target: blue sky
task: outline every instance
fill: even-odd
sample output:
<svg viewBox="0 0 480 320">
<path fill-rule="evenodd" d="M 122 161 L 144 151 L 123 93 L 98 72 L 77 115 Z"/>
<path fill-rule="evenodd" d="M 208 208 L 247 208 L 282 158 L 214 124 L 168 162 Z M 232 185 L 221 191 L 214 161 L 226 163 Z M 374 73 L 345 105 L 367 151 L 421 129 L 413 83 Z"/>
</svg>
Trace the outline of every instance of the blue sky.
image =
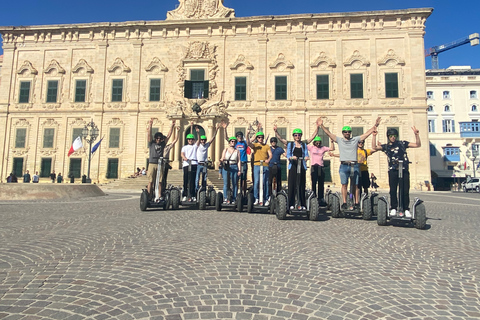
<svg viewBox="0 0 480 320">
<path fill-rule="evenodd" d="M 343 12 L 399 9 L 429 7 L 434 8 L 434 12 L 427 21 L 425 44 L 426 48 L 443 44 L 465 37 L 472 33 L 480 33 L 480 23 L 478 18 L 480 14 L 480 0 L 405 0 L 401 1 L 381 0 L 350 0 L 338 1 L 304 0 L 224 0 L 224 6 L 235 9 L 237 17 L 264 15 L 277 15 L 305 13 Z M 179 0 L 139 0 L 135 1 L 117 0 L 94 0 L 73 1 L 47 0 L 43 1 L 35 0 L 24 0 L 17 4 L 10 2 L 3 5 L 0 11 L 0 26 L 20 26 L 77 23 L 102 22 L 114 22 L 140 20 L 165 20 L 167 10 L 174 10 Z M 440 68 L 445 68 L 452 65 L 469 65 L 475 68 L 480 68 L 480 46 L 465 45 L 440 54 L 439 59 Z M 426 59 L 426 67 L 430 69 L 431 63 L 430 58 Z"/>
</svg>

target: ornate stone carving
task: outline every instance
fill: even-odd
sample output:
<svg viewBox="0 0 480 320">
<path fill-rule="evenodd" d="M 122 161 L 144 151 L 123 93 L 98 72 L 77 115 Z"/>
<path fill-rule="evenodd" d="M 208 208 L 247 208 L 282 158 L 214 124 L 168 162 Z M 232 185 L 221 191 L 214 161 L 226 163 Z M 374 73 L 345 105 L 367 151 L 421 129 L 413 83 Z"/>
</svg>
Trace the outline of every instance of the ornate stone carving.
<svg viewBox="0 0 480 320">
<path fill-rule="evenodd" d="M 73 73 L 77 73 L 81 70 L 79 69 L 84 69 L 86 73 L 90 73 L 90 74 L 94 72 L 93 68 L 85 61 L 87 60 L 81 59 L 79 61 L 72 70 Z"/>
<path fill-rule="evenodd" d="M 121 71 L 122 72 L 129 72 L 132 70 L 127 66 L 126 66 L 122 59 L 118 58 L 116 58 L 114 62 L 107 70 L 109 73 L 113 73 L 118 67 Z"/>
<path fill-rule="evenodd" d="M 347 124 L 356 125 L 360 125 L 367 124 L 367 121 L 361 116 L 355 116 L 347 122 Z"/>
<path fill-rule="evenodd" d="M 87 125 L 87 121 L 86 121 L 81 118 L 77 118 L 70 122 L 71 127 L 72 126 L 85 126 Z"/>
<path fill-rule="evenodd" d="M 245 125 L 249 126 L 250 125 L 249 121 L 248 121 L 243 117 L 238 117 L 233 121 L 230 123 L 233 125 Z"/>
<path fill-rule="evenodd" d="M 42 154 L 44 156 L 51 156 L 56 154 L 57 153 L 57 149 L 55 148 L 53 149 L 40 149 L 40 154 Z"/>
<path fill-rule="evenodd" d="M 73 109 L 78 110 L 84 110 L 90 107 L 91 106 L 87 103 L 73 103 L 69 106 Z"/>
<path fill-rule="evenodd" d="M 56 72 L 61 74 L 65 74 L 65 69 L 61 67 L 59 63 L 54 59 L 53 59 L 44 71 L 45 74 L 48 74 L 52 72 L 52 70 L 56 70 Z"/>
<path fill-rule="evenodd" d="M 123 121 L 119 118 L 112 118 L 107 124 L 107 126 L 123 126 L 125 125 Z"/>
<path fill-rule="evenodd" d="M 282 53 L 280 53 L 275 61 L 271 64 L 269 65 L 270 69 L 277 69 L 281 70 L 288 69 L 293 69 L 294 67 L 293 63 L 290 61 L 286 60 L 285 55 Z"/>
<path fill-rule="evenodd" d="M 45 121 L 40 124 L 45 127 L 46 126 L 54 126 L 58 127 L 59 126 L 58 122 L 57 122 L 53 119 L 46 119 Z"/>
<path fill-rule="evenodd" d="M 336 63 L 325 54 L 325 52 L 320 52 L 320 54 L 316 59 L 315 61 L 311 63 L 311 67 L 318 67 L 321 69 L 332 68 L 336 67 Z"/>
<path fill-rule="evenodd" d="M 20 120 L 16 121 L 14 125 L 17 127 L 28 127 L 32 125 L 27 121 L 29 120 L 23 119 L 18 119 Z"/>
<path fill-rule="evenodd" d="M 358 52 L 360 51 L 355 50 L 353 54 L 344 62 L 344 66 L 350 66 L 356 69 L 357 69 L 362 66 L 369 66 L 370 64 L 370 62 L 364 57 Z"/>
<path fill-rule="evenodd" d="M 112 109 L 122 109 L 126 108 L 127 104 L 124 102 L 119 102 L 117 103 L 111 103 L 107 104 L 107 108 Z"/>
<path fill-rule="evenodd" d="M 26 70 L 28 74 L 37 75 L 38 73 L 38 71 L 33 67 L 32 63 L 26 60 L 25 60 L 22 66 L 17 70 L 17 74 L 23 74 Z"/>
<path fill-rule="evenodd" d="M 382 122 L 386 124 L 402 124 L 405 122 L 401 120 L 400 120 L 398 116 L 391 116 L 387 118 L 383 121 Z"/>
<path fill-rule="evenodd" d="M 400 98 L 396 98 L 398 99 L 389 99 L 381 100 L 381 104 L 384 105 L 390 106 L 403 105 L 404 103 L 404 99 Z"/>
<path fill-rule="evenodd" d="M 207 42 L 204 42 L 196 41 L 194 42 L 190 42 L 188 48 L 186 48 L 186 51 L 184 56 L 184 60 L 189 59 L 198 60 L 203 59 L 210 60 L 210 61 L 215 59 L 215 55 L 216 47 L 217 46 L 211 45 Z"/>
<path fill-rule="evenodd" d="M 278 117 L 278 118 L 274 120 L 273 124 L 275 125 L 273 126 L 284 125 L 289 125 L 292 123 L 285 117 Z"/>
<path fill-rule="evenodd" d="M 154 57 L 152 61 L 149 65 L 145 70 L 148 72 L 158 73 L 158 71 L 167 72 L 168 70 L 168 69 L 161 61 L 158 57 Z"/>
<path fill-rule="evenodd" d="M 15 108 L 21 110 L 26 110 L 31 109 L 33 108 L 33 104 L 31 103 L 23 103 L 21 104 L 15 104 Z"/>
<path fill-rule="evenodd" d="M 379 65 L 386 65 L 390 67 L 393 67 L 397 65 L 405 65 L 405 60 L 397 56 L 397 55 L 393 49 L 390 49 L 385 56 L 379 59 L 378 62 Z"/>
<path fill-rule="evenodd" d="M 233 70 L 235 70 L 244 71 L 240 69 L 242 69 L 253 70 L 254 68 L 252 64 L 247 60 L 246 59 L 244 55 L 240 54 L 235 62 L 230 65 L 230 69 Z"/>
<path fill-rule="evenodd" d="M 227 8 L 223 6 L 223 0 L 179 0 L 180 3 L 177 9 L 167 12 L 167 20 L 201 19 L 214 18 L 224 18 L 235 17 L 235 12 L 233 9 Z"/>
<path fill-rule="evenodd" d="M 50 103 L 43 103 L 42 106 L 44 109 L 51 110 L 55 110 L 59 108 L 60 108 L 61 105 L 60 104 Z"/>
<path fill-rule="evenodd" d="M 12 149 L 11 151 L 14 155 L 15 156 L 25 156 L 28 152 L 30 148 L 28 147 L 21 149 Z"/>
<path fill-rule="evenodd" d="M 124 150 L 124 148 L 119 148 L 115 149 L 108 149 L 106 152 L 108 156 L 118 157 L 122 155 Z"/>
</svg>

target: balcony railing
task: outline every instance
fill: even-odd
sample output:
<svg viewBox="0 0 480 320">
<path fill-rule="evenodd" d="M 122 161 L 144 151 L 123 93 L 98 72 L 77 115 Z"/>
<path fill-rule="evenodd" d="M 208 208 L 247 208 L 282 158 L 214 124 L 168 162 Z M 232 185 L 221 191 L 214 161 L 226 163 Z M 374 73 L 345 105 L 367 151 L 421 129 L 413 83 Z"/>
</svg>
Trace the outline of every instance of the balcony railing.
<svg viewBox="0 0 480 320">
<path fill-rule="evenodd" d="M 460 122 L 460 133 L 462 138 L 480 138 L 480 122 Z"/>
<path fill-rule="evenodd" d="M 444 150 L 444 161 L 449 162 L 459 162 L 460 160 L 460 151 L 458 147 L 445 147 Z"/>
</svg>

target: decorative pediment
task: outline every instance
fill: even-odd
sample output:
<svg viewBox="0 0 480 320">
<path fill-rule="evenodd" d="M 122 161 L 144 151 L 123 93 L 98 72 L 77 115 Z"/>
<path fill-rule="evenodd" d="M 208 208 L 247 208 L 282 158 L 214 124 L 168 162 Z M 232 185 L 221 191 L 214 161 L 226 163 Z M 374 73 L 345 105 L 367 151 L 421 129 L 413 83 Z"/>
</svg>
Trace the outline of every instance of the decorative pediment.
<svg viewBox="0 0 480 320">
<path fill-rule="evenodd" d="M 85 61 L 87 60 L 81 59 L 79 61 L 72 70 L 73 73 L 78 73 L 81 69 L 85 70 L 86 73 L 93 73 L 94 71 L 92 67 Z"/>
<path fill-rule="evenodd" d="M 112 120 L 111 120 L 106 124 L 109 126 L 123 126 L 125 125 L 123 121 L 119 118 L 112 118 Z"/>
<path fill-rule="evenodd" d="M 116 72 L 114 71 L 118 69 L 121 70 L 123 72 L 129 72 L 132 70 L 127 66 L 126 66 L 122 59 L 118 58 L 116 58 L 114 63 L 106 70 L 111 73 Z"/>
<path fill-rule="evenodd" d="M 347 122 L 347 124 L 359 125 L 362 124 L 367 124 L 367 121 L 361 116 L 356 116 L 354 117 Z"/>
<path fill-rule="evenodd" d="M 247 125 L 247 126 L 251 124 L 243 117 L 238 117 L 233 121 L 230 123 L 233 125 Z"/>
<path fill-rule="evenodd" d="M 278 117 L 278 118 L 274 120 L 273 124 L 275 125 L 273 126 L 284 125 L 288 125 L 292 123 L 285 117 Z"/>
<path fill-rule="evenodd" d="M 81 118 L 75 118 L 71 123 L 70 121 L 70 125 L 73 126 L 86 126 L 87 124 L 87 122 Z"/>
<path fill-rule="evenodd" d="M 290 61 L 286 60 L 285 55 L 282 53 L 280 53 L 277 58 L 270 66 L 271 69 L 275 69 L 279 67 L 280 66 L 284 66 L 284 67 L 289 69 L 293 69 L 294 67 L 293 63 Z"/>
<path fill-rule="evenodd" d="M 57 122 L 53 119 L 46 119 L 45 121 L 40 124 L 45 127 L 46 126 L 50 126 L 48 127 L 54 126 L 58 127 L 59 126 L 58 122 Z"/>
<path fill-rule="evenodd" d="M 38 71 L 33 67 L 32 63 L 26 60 L 27 61 L 24 61 L 23 65 L 18 69 L 17 74 L 21 74 L 25 72 L 26 71 L 30 74 L 37 75 L 38 73 Z"/>
<path fill-rule="evenodd" d="M 351 66 L 355 68 L 357 68 L 361 66 L 369 66 L 370 64 L 370 62 L 364 57 L 358 52 L 360 51 L 355 50 L 351 57 L 350 57 L 344 62 L 344 66 Z"/>
<path fill-rule="evenodd" d="M 46 69 L 45 67 L 44 73 L 47 74 L 51 72 L 52 70 L 56 70 L 56 72 L 61 74 L 65 74 L 65 69 L 62 68 L 58 62 L 59 61 L 53 60 L 49 64 Z"/>
<path fill-rule="evenodd" d="M 194 41 L 196 42 L 190 42 L 187 47 L 185 53 L 184 60 L 211 60 L 209 61 L 215 60 L 215 55 L 216 47 L 215 45 L 211 45 L 207 42 Z"/>
<path fill-rule="evenodd" d="M 174 20 L 197 19 L 220 18 L 226 18 L 235 17 L 235 11 L 232 9 L 224 7 L 223 0 L 179 0 L 180 3 L 177 9 L 167 12 L 167 20 Z"/>
<path fill-rule="evenodd" d="M 391 116 L 387 118 L 383 121 L 381 121 L 385 124 L 402 124 L 405 122 L 401 120 L 400 119 L 398 116 Z"/>
<path fill-rule="evenodd" d="M 234 63 L 230 65 L 230 69 L 232 70 L 236 70 L 241 67 L 243 66 L 245 69 L 249 70 L 253 70 L 254 68 L 252 64 L 247 60 L 246 60 L 245 56 L 240 54 L 237 59 Z"/>
<path fill-rule="evenodd" d="M 29 120 L 23 119 L 17 119 L 19 120 L 15 122 L 15 126 L 18 127 L 29 127 L 31 124 L 27 121 Z"/>
<path fill-rule="evenodd" d="M 333 60 L 326 56 L 325 52 L 320 52 L 320 54 L 316 59 L 315 61 L 311 63 L 311 67 L 319 67 L 319 66 L 323 69 L 325 69 L 329 67 L 331 68 L 336 67 L 336 63 Z"/>
<path fill-rule="evenodd" d="M 405 60 L 399 57 L 398 56 L 393 49 L 390 49 L 386 55 L 378 60 L 378 64 L 380 65 L 384 65 L 393 66 L 391 67 L 398 65 L 405 65 Z"/>
<path fill-rule="evenodd" d="M 168 69 L 161 61 L 158 57 L 155 57 L 145 70 L 148 72 L 157 71 L 167 72 L 168 70 Z"/>
</svg>

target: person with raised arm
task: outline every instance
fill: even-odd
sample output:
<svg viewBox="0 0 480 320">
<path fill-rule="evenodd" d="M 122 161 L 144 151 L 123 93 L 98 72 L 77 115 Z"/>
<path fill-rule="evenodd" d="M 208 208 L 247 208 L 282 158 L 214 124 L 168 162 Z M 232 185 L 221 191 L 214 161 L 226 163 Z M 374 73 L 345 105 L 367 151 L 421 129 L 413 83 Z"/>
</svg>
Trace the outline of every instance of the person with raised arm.
<svg viewBox="0 0 480 320">
<path fill-rule="evenodd" d="M 268 181 L 269 173 L 269 163 L 272 157 L 272 153 L 270 147 L 264 143 L 264 134 L 262 131 L 258 131 L 255 135 L 257 142 L 251 142 L 249 135 L 247 133 L 246 141 L 248 146 L 253 150 L 254 164 L 254 196 L 255 200 L 254 205 L 262 205 L 269 206 L 268 198 L 269 200 L 269 185 Z M 261 203 L 260 200 L 259 188 L 260 184 L 260 166 L 263 166 L 263 194 L 262 196 L 265 203 Z"/>
<path fill-rule="evenodd" d="M 182 147 L 181 152 L 182 163 L 183 173 L 183 196 L 182 201 L 194 202 L 196 201 L 195 194 L 195 181 L 198 162 L 197 159 L 197 146 L 193 132 L 193 121 L 190 124 L 190 133 L 186 136 L 187 144 Z"/>
<path fill-rule="evenodd" d="M 208 167 L 208 160 L 207 162 L 208 154 L 208 150 L 215 138 L 217 134 L 221 124 L 217 124 L 216 129 L 213 134 L 212 138 L 207 143 L 207 137 L 204 135 L 200 136 L 200 131 L 198 127 L 196 129 L 198 139 L 196 143 L 197 147 L 197 159 L 198 163 L 195 182 L 196 190 L 200 189 L 200 177 L 201 173 L 205 167 Z M 206 184 L 207 175 L 206 173 L 203 178 Z"/>
<path fill-rule="evenodd" d="M 235 133 L 236 143 L 235 148 L 239 151 L 240 155 L 240 166 L 239 171 L 241 172 L 240 181 L 240 188 L 243 194 L 246 194 L 247 186 L 246 180 L 247 182 L 248 163 L 247 150 L 248 146 L 245 140 L 244 141 L 244 136 L 243 132 L 239 131 Z M 230 141 L 227 131 L 228 122 L 222 121 L 221 124 L 224 130 L 224 135 L 229 145 L 230 144 L 229 139 Z"/>
</svg>

